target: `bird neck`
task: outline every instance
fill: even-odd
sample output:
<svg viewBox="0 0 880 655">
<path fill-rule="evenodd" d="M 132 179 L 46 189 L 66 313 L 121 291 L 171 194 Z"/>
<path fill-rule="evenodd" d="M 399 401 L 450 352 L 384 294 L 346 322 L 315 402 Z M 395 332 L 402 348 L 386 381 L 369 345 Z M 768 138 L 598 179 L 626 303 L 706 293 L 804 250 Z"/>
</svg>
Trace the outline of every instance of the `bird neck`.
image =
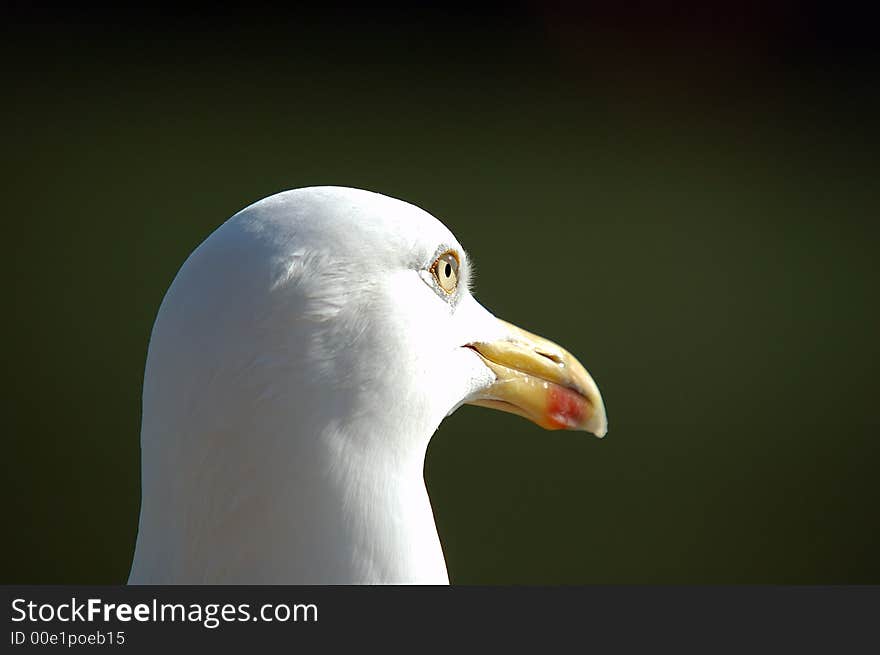
<svg viewBox="0 0 880 655">
<path fill-rule="evenodd" d="M 323 530 L 325 548 L 328 540 L 344 546 L 333 558 L 334 571 L 347 570 L 347 580 L 359 583 L 425 584 L 448 584 L 447 571 L 423 474 L 425 448 L 418 448 L 408 451 L 389 452 L 371 448 L 356 439 L 343 441 L 343 452 L 338 451 L 339 442 L 330 447 L 328 475 L 324 488 L 339 513 L 333 521 L 319 520 Z M 341 560 L 347 560 L 348 567 L 339 566 Z M 389 434 L 378 436 L 388 439 Z"/>
<path fill-rule="evenodd" d="M 171 430 L 145 420 L 143 431 L 143 496 L 139 534 L 129 583 L 372 584 L 393 583 L 448 584 L 446 568 L 423 475 L 425 449 L 436 426 L 407 424 L 391 417 L 366 416 L 344 425 L 318 417 L 297 421 L 297 435 L 290 434 L 291 421 L 265 417 L 259 425 L 238 426 L 194 421 Z M 377 447 L 378 442 L 401 444 L 399 448 Z M 415 438 L 399 433 L 412 430 L 420 432 Z"/>
</svg>

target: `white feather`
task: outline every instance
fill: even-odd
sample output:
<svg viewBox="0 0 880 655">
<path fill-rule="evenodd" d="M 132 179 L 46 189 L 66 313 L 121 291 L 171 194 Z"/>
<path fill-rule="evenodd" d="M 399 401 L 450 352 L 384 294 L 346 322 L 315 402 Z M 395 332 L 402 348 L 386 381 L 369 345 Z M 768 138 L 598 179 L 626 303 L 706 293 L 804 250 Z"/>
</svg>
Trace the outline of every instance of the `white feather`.
<svg viewBox="0 0 880 655">
<path fill-rule="evenodd" d="M 469 261 L 453 235 L 435 218 L 410 204 L 367 191 L 333 187 L 316 187 L 280 193 L 244 209 L 217 229 L 185 262 L 162 302 L 150 341 L 143 392 L 142 453 L 142 508 L 130 583 L 447 583 L 447 573 L 423 479 L 424 458 L 429 439 L 445 416 L 493 379 L 493 375 L 464 344 L 498 337 L 499 323 L 471 297 L 467 284 Z M 446 299 L 426 273 L 437 254 L 451 247 L 460 253 L 462 282 L 455 297 Z"/>
</svg>

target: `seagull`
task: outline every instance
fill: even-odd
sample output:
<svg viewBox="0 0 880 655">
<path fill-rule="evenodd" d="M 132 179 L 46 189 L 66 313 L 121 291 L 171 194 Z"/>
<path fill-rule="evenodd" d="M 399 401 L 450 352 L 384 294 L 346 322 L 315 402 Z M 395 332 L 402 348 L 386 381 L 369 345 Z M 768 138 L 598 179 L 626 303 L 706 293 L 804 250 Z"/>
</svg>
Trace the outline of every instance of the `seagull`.
<svg viewBox="0 0 880 655">
<path fill-rule="evenodd" d="M 142 503 L 129 584 L 449 584 L 449 578 L 422 471 L 429 440 L 444 418 L 466 403 L 517 414 L 546 429 L 582 430 L 603 438 L 608 428 L 599 388 L 578 360 L 558 345 L 495 317 L 472 296 L 473 269 L 470 259 L 450 230 L 428 212 L 401 200 L 361 189 L 322 186 L 289 190 L 257 201 L 228 219 L 191 253 L 176 275 L 161 304 L 150 336 L 143 386 L 141 441 Z"/>
</svg>

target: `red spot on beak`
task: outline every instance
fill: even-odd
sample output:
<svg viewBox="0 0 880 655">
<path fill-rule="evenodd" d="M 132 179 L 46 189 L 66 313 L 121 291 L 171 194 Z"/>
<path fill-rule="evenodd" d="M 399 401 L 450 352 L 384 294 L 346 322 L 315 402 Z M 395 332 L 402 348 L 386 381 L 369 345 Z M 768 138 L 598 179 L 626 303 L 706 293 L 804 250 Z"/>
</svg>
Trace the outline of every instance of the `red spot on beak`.
<svg viewBox="0 0 880 655">
<path fill-rule="evenodd" d="M 548 395 L 547 412 L 548 420 L 555 429 L 570 429 L 578 427 L 587 417 L 587 401 L 579 394 L 567 388 L 551 383 Z"/>
</svg>

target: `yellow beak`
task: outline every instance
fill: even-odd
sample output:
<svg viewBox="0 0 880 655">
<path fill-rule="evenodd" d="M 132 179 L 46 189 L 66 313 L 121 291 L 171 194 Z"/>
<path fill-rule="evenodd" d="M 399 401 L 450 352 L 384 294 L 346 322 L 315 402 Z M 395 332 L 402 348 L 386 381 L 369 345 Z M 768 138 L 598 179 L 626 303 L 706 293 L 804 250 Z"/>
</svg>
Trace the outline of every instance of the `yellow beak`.
<svg viewBox="0 0 880 655">
<path fill-rule="evenodd" d="M 604 405 L 598 388 L 590 375 L 577 359 L 555 343 L 503 321 L 508 333 L 504 339 L 487 343 L 480 342 L 469 344 L 496 376 L 496 381 L 468 403 L 501 410 L 522 416 L 549 430 L 565 429 L 587 431 L 601 438 L 607 433 L 607 420 Z"/>
</svg>

